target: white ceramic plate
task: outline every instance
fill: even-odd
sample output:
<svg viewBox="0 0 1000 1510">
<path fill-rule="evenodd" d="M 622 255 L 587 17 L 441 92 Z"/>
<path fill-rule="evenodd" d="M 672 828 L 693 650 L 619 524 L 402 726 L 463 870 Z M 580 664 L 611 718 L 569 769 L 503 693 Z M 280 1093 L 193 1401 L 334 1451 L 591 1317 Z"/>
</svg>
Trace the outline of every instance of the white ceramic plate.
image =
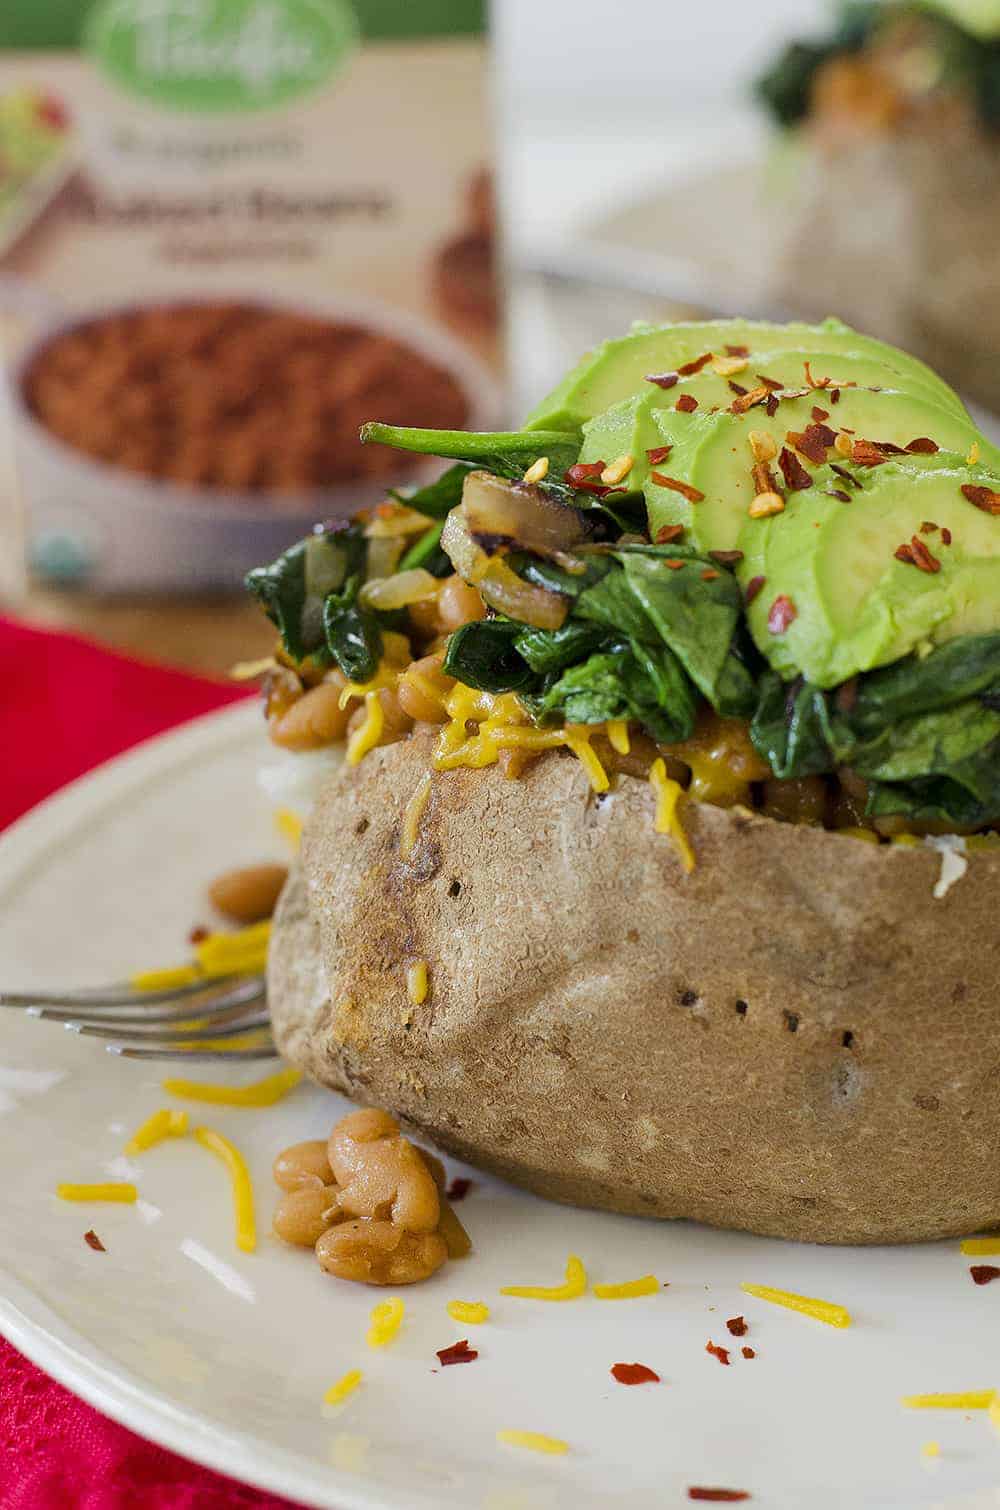
<svg viewBox="0 0 1000 1510">
<path fill-rule="evenodd" d="M 595 1506 L 682 1507 L 690 1484 L 742 1488 L 771 1510 L 997 1509 L 1000 1504 L 1000 1439 L 983 1413 L 914 1413 L 900 1407 L 903 1393 L 1000 1386 L 1000 1284 L 975 1288 L 956 1244 L 874 1250 L 810 1248 L 678 1224 L 659 1224 L 559 1208 L 482 1178 L 461 1208 L 476 1254 L 405 1294 L 407 1318 L 395 1343 L 376 1354 L 363 1340 L 374 1292 L 326 1278 L 307 1253 L 285 1249 L 268 1236 L 271 1156 L 288 1141 L 324 1134 L 344 1103 L 305 1087 L 271 1110 L 190 1109 L 231 1136 L 247 1154 L 256 1180 L 261 1241 L 255 1255 L 237 1253 L 224 1170 L 191 1139 L 164 1144 L 134 1161 L 143 1207 L 69 1205 L 54 1198 L 56 1182 L 131 1175 L 119 1158 L 128 1132 L 163 1102 L 161 1067 L 122 1062 L 58 1028 L 5 1011 L 0 1022 L 0 1183 L 6 1196 L 0 1245 L 0 1326 L 13 1343 L 95 1406 L 150 1438 L 223 1471 L 311 1504 L 350 1510 L 586 1510 Z M 150 743 L 61 793 L 0 840 L 0 976 L 6 985 L 93 983 L 183 955 L 187 930 L 204 916 L 203 884 L 223 868 L 281 851 L 252 780 L 262 746 L 255 708 L 239 706 Z M 643 1300 L 556 1305 L 499 1297 L 502 1283 L 558 1283 L 569 1251 L 582 1255 L 594 1279 L 615 1281 L 654 1272 L 669 1287 Z M 856 1317 L 852 1329 L 838 1331 L 741 1294 L 744 1279 L 843 1302 Z M 707 1339 L 730 1345 L 725 1319 L 744 1313 L 758 1357 L 723 1367 L 704 1350 Z M 543 1457 L 496 1444 L 502 1427 L 547 1432 L 572 1444 L 567 1457 Z M 478 1329 L 457 1328 L 444 1311 L 450 1298 L 488 1301 L 493 1317 Z M 337 1411 L 321 1404 L 326 1387 L 355 1365 L 364 1369 L 364 1385 Z M 662 1375 L 661 1384 L 624 1388 L 608 1375 L 616 1361 L 642 1361 Z M 481 1354 L 475 1364 L 438 1370 L 435 1351 L 466 1335 Z M 250 1080 L 260 1067 L 198 1068 L 188 1073 L 204 1078 Z M 108 1252 L 94 1253 L 82 1237 L 93 1226 Z M 939 1440 L 940 1458 L 922 1459 L 921 1443 Z"/>
</svg>

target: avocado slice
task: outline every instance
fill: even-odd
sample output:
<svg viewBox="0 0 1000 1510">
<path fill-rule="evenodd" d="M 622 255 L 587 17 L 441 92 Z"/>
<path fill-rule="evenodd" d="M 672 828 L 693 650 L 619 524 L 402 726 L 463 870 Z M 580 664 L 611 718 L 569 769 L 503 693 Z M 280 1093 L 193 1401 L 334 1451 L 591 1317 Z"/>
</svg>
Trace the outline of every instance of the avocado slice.
<svg viewBox="0 0 1000 1510">
<path fill-rule="evenodd" d="M 834 382 L 880 383 L 921 393 L 961 416 L 966 412 L 955 392 L 921 361 L 874 338 L 861 335 L 834 318 L 815 325 L 798 322 L 784 325 L 738 320 L 636 326 L 627 336 L 606 342 L 587 354 L 527 419 L 526 429 L 580 430 L 587 421 L 648 386 L 647 375 L 672 372 L 710 351 L 724 359 L 728 347 L 749 348 L 746 372 L 732 375 L 735 381 L 752 386 L 758 372 L 798 387 L 806 382 L 804 363 L 808 360 L 814 380 L 829 378 Z M 728 376 L 716 374 L 710 365 L 702 369 L 698 391 L 702 407 L 732 402 Z M 685 390 L 679 384 L 673 397 Z"/>
<path fill-rule="evenodd" d="M 822 391 L 811 391 L 799 397 L 782 397 L 773 416 L 759 405 L 742 414 L 700 407 L 693 412 L 677 411 L 673 388 L 665 392 L 647 385 L 647 391 L 620 402 L 584 425 L 581 461 L 610 460 L 627 454 L 635 458 L 627 479 L 628 488 L 645 493 L 651 538 L 665 525 L 684 525 L 686 541 L 702 550 L 734 548 L 756 488 L 749 436 L 764 434 L 773 441 L 777 455 L 770 468 L 780 489 L 786 487 L 777 457 L 783 447 L 795 448 L 788 435 L 801 435 L 820 415 L 826 430 L 844 434 L 845 440 L 874 439 L 904 448 L 913 442 L 932 442 L 940 449 L 965 454 L 977 443 L 984 465 L 1000 469 L 1000 450 L 981 437 L 970 419 L 922 395 L 891 388 L 842 388 L 836 405 Z M 682 482 L 704 496 L 695 501 L 660 478 Z M 845 462 L 831 447 L 828 452 L 830 461 Z M 812 475 L 816 463 L 803 457 L 806 470 Z M 671 449 L 663 460 L 654 459 L 667 444 Z M 835 478 L 833 486 L 842 489 L 850 484 Z"/>
<path fill-rule="evenodd" d="M 752 637 L 772 666 L 786 679 L 801 675 L 820 688 L 834 687 L 858 674 L 958 636 L 983 634 L 1000 628 L 1000 516 L 975 505 L 961 489 L 970 484 L 1000 493 L 1000 473 L 969 466 L 961 455 L 942 452 L 934 456 L 909 456 L 869 468 L 851 467 L 861 486 L 845 490 L 829 465 L 816 469 L 811 489 L 787 495 L 785 512 L 766 519 L 745 519 L 737 542 L 744 555 L 736 570 L 744 589 L 755 579 L 764 579 L 747 609 Z M 897 549 L 911 550 L 915 538 L 938 566 L 927 570 L 897 556 Z M 773 607 L 778 598 L 788 600 L 793 617 L 786 628 Z M 830 495 L 846 490 L 849 503 Z"/>
</svg>

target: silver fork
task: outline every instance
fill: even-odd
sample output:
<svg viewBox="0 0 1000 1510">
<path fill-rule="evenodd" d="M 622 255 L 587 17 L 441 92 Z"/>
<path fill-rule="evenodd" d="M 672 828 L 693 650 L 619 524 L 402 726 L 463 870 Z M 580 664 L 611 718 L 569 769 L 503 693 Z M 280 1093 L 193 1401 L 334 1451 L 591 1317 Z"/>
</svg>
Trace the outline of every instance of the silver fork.
<svg viewBox="0 0 1000 1510">
<path fill-rule="evenodd" d="M 24 990 L 0 992 L 0 1007 L 17 1008 L 38 1019 L 59 1023 L 72 1032 L 105 1040 L 107 1052 L 131 1059 L 178 1059 L 189 1063 L 221 1060 L 242 1061 L 274 1057 L 277 1053 L 270 1032 L 264 976 L 231 975 L 167 990 L 139 991 L 126 982 L 74 991 Z M 226 1040 L 251 1034 L 261 1042 L 238 1048 L 226 1048 Z"/>
</svg>

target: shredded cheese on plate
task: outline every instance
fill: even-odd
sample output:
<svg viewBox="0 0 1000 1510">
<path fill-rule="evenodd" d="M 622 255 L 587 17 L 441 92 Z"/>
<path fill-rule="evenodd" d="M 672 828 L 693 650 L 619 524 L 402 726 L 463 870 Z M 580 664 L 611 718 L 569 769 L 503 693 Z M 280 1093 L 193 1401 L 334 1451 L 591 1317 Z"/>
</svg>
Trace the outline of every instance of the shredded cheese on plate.
<svg viewBox="0 0 1000 1510">
<path fill-rule="evenodd" d="M 555 1287 L 533 1286 L 510 1286 L 502 1287 L 500 1293 L 509 1296 L 556 1302 L 566 1301 L 579 1298 L 587 1292 L 587 1275 L 582 1261 L 575 1255 L 570 1255 L 567 1261 L 564 1284 Z"/>
<path fill-rule="evenodd" d="M 613 1284 L 594 1284 L 592 1288 L 593 1294 L 600 1300 L 614 1300 L 640 1297 L 660 1292 L 660 1284 L 657 1278 L 650 1274 L 635 1280 Z"/>
<path fill-rule="evenodd" d="M 197 1142 L 221 1160 L 226 1167 L 231 1180 L 234 1203 L 237 1248 L 245 1252 L 253 1252 L 256 1247 L 256 1235 L 253 1188 L 248 1168 L 242 1155 L 232 1142 L 214 1129 L 203 1126 L 194 1129 L 194 1136 Z"/>
<path fill-rule="evenodd" d="M 485 1323 L 489 1318 L 490 1313 L 488 1306 L 481 1302 L 474 1303 L 454 1300 L 448 1303 L 446 1308 L 449 1316 L 455 1321 L 463 1325 L 477 1325 Z"/>
<path fill-rule="evenodd" d="M 987 1410 L 991 1408 L 996 1400 L 997 1392 L 993 1389 L 947 1393 L 937 1393 L 921 1394 L 903 1397 L 902 1404 L 911 1409 Z"/>
<path fill-rule="evenodd" d="M 971 1238 L 963 1240 L 960 1245 L 960 1250 L 963 1255 L 970 1256 L 985 1256 L 1000 1255 L 1000 1233 L 996 1236 Z"/>
<path fill-rule="evenodd" d="M 562 1440 L 543 1434 L 529 1431 L 505 1429 L 497 1431 L 497 1441 L 503 1444 L 514 1446 L 549 1455 L 565 1455 L 569 1450 L 569 1444 Z"/>
<path fill-rule="evenodd" d="M 274 1104 L 285 1096 L 302 1081 L 301 1071 L 287 1067 L 272 1075 L 248 1085 L 239 1087 L 168 1077 L 161 1082 L 162 1089 L 171 1095 L 200 1102 L 239 1107 L 266 1107 Z"/>
<path fill-rule="evenodd" d="M 109 1182 L 89 1184 L 71 1183 L 64 1183 L 57 1184 L 56 1193 L 61 1200 L 77 1202 L 103 1202 L 133 1204 L 137 1201 L 138 1193 L 135 1185 L 127 1182 Z"/>
<path fill-rule="evenodd" d="M 332 1386 L 324 1394 L 324 1403 L 328 1405 L 337 1405 L 341 1403 L 356 1390 L 363 1378 L 362 1370 L 355 1369 L 347 1372 Z"/>
<path fill-rule="evenodd" d="M 162 1108 L 150 1116 L 135 1132 L 124 1147 L 125 1155 L 134 1155 L 147 1150 L 169 1138 L 183 1136 L 188 1131 L 189 1119 L 187 1112 L 166 1108 Z"/>
<path fill-rule="evenodd" d="M 834 1327 L 845 1328 L 851 1325 L 852 1319 L 850 1314 L 843 1306 L 819 1299 L 803 1296 L 775 1288 L 747 1283 L 741 1283 L 741 1290 L 756 1297 L 812 1317 Z"/>
<path fill-rule="evenodd" d="M 399 1297 L 393 1297 L 373 1307 L 370 1316 L 371 1324 L 366 1335 L 366 1340 L 369 1347 L 376 1348 L 384 1346 L 391 1342 L 398 1332 L 405 1314 L 404 1302 Z"/>
</svg>

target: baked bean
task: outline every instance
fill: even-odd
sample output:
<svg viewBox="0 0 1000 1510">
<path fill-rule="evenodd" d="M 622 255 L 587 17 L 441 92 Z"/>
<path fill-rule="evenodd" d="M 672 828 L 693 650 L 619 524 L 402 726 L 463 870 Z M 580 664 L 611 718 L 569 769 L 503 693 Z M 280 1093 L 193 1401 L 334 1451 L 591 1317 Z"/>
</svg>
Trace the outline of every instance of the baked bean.
<svg viewBox="0 0 1000 1510">
<path fill-rule="evenodd" d="M 276 1183 L 284 1190 L 290 1191 L 309 1186 L 314 1188 L 335 1184 L 328 1157 L 326 1141 L 317 1139 L 301 1142 L 291 1146 L 277 1155 L 273 1165 L 273 1175 Z"/>
<path fill-rule="evenodd" d="M 337 1188 L 317 1186 L 289 1190 L 281 1198 L 273 1216 L 273 1231 L 283 1241 L 295 1246 L 313 1247 L 332 1224 L 341 1218 L 337 1200 Z"/>
<path fill-rule="evenodd" d="M 426 656 L 412 663 L 400 679 L 397 688 L 397 698 L 402 709 L 414 722 L 441 723 L 447 719 L 444 703 L 456 682 L 442 671 L 443 655 L 437 654 Z"/>
<path fill-rule="evenodd" d="M 440 1202 L 434 1178 L 420 1151 L 399 1135 L 398 1124 L 385 1113 L 373 1109 L 351 1114 L 333 1129 L 328 1146 L 330 1165 L 341 1192 L 341 1207 L 350 1216 L 378 1218 L 391 1216 L 393 1223 L 407 1232 L 431 1232 L 437 1226 L 440 1214 Z"/>
<path fill-rule="evenodd" d="M 482 620 L 486 615 L 486 607 L 477 589 L 455 574 L 446 579 L 436 599 L 437 607 L 438 627 L 441 632 L 450 633 L 469 622 Z"/>
<path fill-rule="evenodd" d="M 316 1257 L 323 1270 L 340 1278 L 381 1286 L 411 1284 L 427 1278 L 441 1267 L 448 1259 L 448 1249 L 444 1239 L 436 1232 L 413 1233 L 404 1231 L 390 1221 L 361 1219 L 346 1221 L 325 1231 L 315 1244 Z"/>
<path fill-rule="evenodd" d="M 283 714 L 270 721 L 270 736 L 273 742 L 284 748 L 300 751 L 321 748 L 344 737 L 352 717 L 350 708 L 340 709 L 339 702 L 342 685 L 332 678 L 302 694 Z"/>
<path fill-rule="evenodd" d="M 286 865 L 262 864 L 229 871 L 215 879 L 208 888 L 209 899 L 218 911 L 235 923 L 250 924 L 271 917 L 288 874 Z"/>
<path fill-rule="evenodd" d="M 278 666 L 269 670 L 263 679 L 261 689 L 266 715 L 270 724 L 279 719 L 302 695 L 303 687 L 299 677 L 290 668 Z"/>
</svg>

